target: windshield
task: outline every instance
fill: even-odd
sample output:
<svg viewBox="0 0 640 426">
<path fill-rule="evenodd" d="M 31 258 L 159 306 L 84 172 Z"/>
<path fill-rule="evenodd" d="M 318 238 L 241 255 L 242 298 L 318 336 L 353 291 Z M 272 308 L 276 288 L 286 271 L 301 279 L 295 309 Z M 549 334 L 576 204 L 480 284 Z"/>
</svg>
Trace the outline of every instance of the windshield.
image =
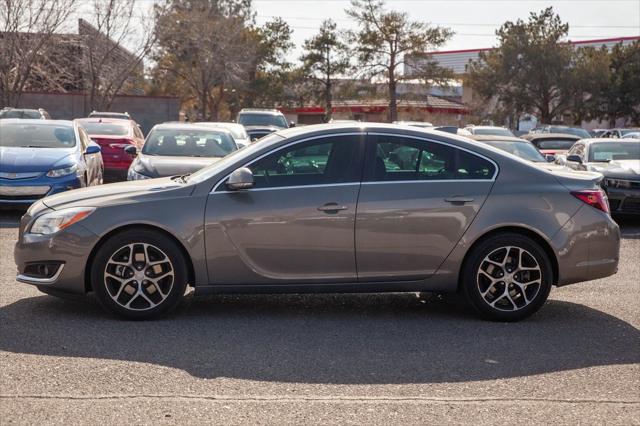
<svg viewBox="0 0 640 426">
<path fill-rule="evenodd" d="M 640 160 L 640 142 L 604 142 L 600 143 L 595 143 L 590 145 L 589 150 L 589 162 L 608 162 L 614 160 Z"/>
<path fill-rule="evenodd" d="M 624 136 L 626 136 L 630 134 L 640 135 L 640 130 L 638 129 L 622 129 L 620 133 Z"/>
<path fill-rule="evenodd" d="M 203 168 L 189 176 L 187 180 L 191 183 L 199 183 L 208 179 L 226 168 L 239 157 L 249 157 L 257 151 L 261 150 L 267 146 L 283 139 L 284 138 L 276 133 L 274 133 L 264 138 L 264 140 L 259 144 L 250 145 L 240 150 L 238 150 L 228 155 L 221 160 L 213 164 Z"/>
<path fill-rule="evenodd" d="M 223 133 L 214 129 L 208 130 L 182 129 L 154 129 L 149 135 L 142 149 L 142 153 L 147 155 L 170 156 L 201 157 L 223 157 L 237 149 L 236 144 L 227 133 Z"/>
<path fill-rule="evenodd" d="M 532 162 L 546 162 L 546 158 L 531 144 L 524 142 L 500 141 L 483 141 L 487 144 Z"/>
<path fill-rule="evenodd" d="M 248 139 L 248 137 L 243 126 L 235 124 L 231 124 L 231 123 L 228 125 L 224 123 L 216 123 L 215 126 L 225 129 L 230 131 L 235 139 Z"/>
<path fill-rule="evenodd" d="M 70 125 L 33 124 L 5 123 L 0 121 L 0 134 L 2 134 L 2 147 L 60 148 L 69 148 L 74 147 L 76 143 L 74 128 Z"/>
<path fill-rule="evenodd" d="M 85 129 L 89 135 L 99 135 L 122 136 L 127 136 L 129 133 L 129 126 L 122 124 L 109 123 L 93 122 L 81 122 L 81 124 Z"/>
<path fill-rule="evenodd" d="M 0 111 L 0 118 L 6 119 L 13 118 L 36 119 L 40 119 L 41 115 L 39 111 L 35 110 L 8 110 L 4 111 Z"/>
<path fill-rule="evenodd" d="M 284 116 L 277 114 L 252 113 L 242 113 L 239 115 L 238 122 L 245 126 L 274 126 L 282 128 L 289 128 Z"/>
<path fill-rule="evenodd" d="M 590 138 L 591 136 L 586 130 L 579 128 L 557 127 L 550 127 L 549 129 L 549 133 L 556 133 L 569 134 L 577 136 L 581 138 Z"/>
<path fill-rule="evenodd" d="M 502 128 L 475 128 L 473 131 L 474 134 L 479 135 L 485 135 L 504 136 L 508 136 L 512 137 L 514 136 L 512 132 L 510 130 Z"/>
<path fill-rule="evenodd" d="M 568 150 L 572 147 L 575 142 L 574 140 L 550 139 L 544 139 L 540 140 L 532 141 L 539 149 L 552 150 Z"/>
</svg>

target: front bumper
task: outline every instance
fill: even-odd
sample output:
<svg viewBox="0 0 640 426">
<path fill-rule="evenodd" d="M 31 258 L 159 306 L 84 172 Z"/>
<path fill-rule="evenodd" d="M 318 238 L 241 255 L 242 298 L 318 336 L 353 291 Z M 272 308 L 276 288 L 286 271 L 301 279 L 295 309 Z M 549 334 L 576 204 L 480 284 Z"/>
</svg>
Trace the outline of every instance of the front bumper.
<svg viewBox="0 0 640 426">
<path fill-rule="evenodd" d="M 21 179 L 17 180 L 5 179 L 0 179 L 0 205 L 13 205 L 24 206 L 29 205 L 42 198 L 62 192 L 82 187 L 82 181 L 76 174 L 55 178 L 50 178 L 43 176 L 33 179 Z"/>
<path fill-rule="evenodd" d="M 633 215 L 640 216 L 640 189 L 630 188 L 626 189 L 609 187 L 604 187 L 608 197 L 612 215 Z"/>
<path fill-rule="evenodd" d="M 33 218 L 28 213 L 23 216 L 20 225 L 19 237 L 15 246 L 14 257 L 17 268 L 17 281 L 28 284 L 35 285 L 41 288 L 49 288 L 58 292 L 81 294 L 85 293 L 85 274 L 88 258 L 99 237 L 78 223 L 72 225 L 57 233 L 50 235 L 37 235 L 24 232 L 31 225 Z M 44 278 L 32 275 L 33 265 L 56 264 L 61 265 L 52 277 Z"/>
</svg>

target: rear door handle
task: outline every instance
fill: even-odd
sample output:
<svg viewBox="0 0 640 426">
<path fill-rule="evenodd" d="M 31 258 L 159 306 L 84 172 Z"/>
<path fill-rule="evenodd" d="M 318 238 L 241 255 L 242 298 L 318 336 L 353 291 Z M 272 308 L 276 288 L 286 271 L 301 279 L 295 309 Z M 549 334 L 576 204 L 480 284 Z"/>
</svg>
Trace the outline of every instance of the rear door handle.
<svg viewBox="0 0 640 426">
<path fill-rule="evenodd" d="M 451 197 L 445 198 L 445 201 L 450 203 L 457 204 L 462 204 L 472 202 L 474 201 L 474 199 L 469 197 L 459 196 L 453 196 Z"/>
<path fill-rule="evenodd" d="M 330 213 L 333 212 L 337 212 L 342 210 L 346 210 L 349 208 L 346 206 L 338 205 L 337 203 L 333 202 L 329 203 L 327 203 L 322 206 L 318 207 L 317 210 Z"/>
</svg>

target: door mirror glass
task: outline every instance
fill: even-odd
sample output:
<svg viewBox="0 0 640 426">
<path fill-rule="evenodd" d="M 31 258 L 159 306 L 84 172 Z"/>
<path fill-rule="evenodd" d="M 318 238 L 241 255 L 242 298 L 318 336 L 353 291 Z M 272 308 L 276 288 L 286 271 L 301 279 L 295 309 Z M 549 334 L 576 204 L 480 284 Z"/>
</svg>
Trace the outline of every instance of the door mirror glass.
<svg viewBox="0 0 640 426">
<path fill-rule="evenodd" d="M 85 151 L 85 154 L 89 155 L 93 154 L 97 154 L 101 152 L 101 147 L 96 144 L 92 144 L 88 145 Z"/>
<path fill-rule="evenodd" d="M 124 149 L 124 152 L 133 157 L 137 156 L 137 147 L 132 145 L 130 145 L 126 147 Z"/>
<path fill-rule="evenodd" d="M 231 190 L 239 190 L 248 189 L 252 188 L 254 184 L 253 173 L 249 168 L 244 167 L 235 170 L 230 176 L 226 184 L 227 188 Z"/>
<path fill-rule="evenodd" d="M 571 154 L 572 155 L 568 155 L 566 159 L 569 162 L 575 162 L 581 164 L 582 162 L 582 160 L 580 156 L 579 155 Z"/>
</svg>

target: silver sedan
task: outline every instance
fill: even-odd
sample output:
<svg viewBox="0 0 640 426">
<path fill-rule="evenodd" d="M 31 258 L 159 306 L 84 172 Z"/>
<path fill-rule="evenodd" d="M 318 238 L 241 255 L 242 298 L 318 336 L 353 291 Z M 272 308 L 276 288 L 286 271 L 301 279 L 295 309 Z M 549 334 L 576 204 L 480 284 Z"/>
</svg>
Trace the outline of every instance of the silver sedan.
<svg viewBox="0 0 640 426">
<path fill-rule="evenodd" d="M 134 320 L 155 317 L 176 306 L 190 285 L 197 293 L 404 292 L 463 292 L 480 315 L 493 320 L 516 321 L 535 313 L 545 302 L 553 285 L 560 286 L 613 275 L 617 270 L 619 251 L 619 228 L 609 216 L 607 199 L 599 186 L 601 174 L 552 172 L 498 149 L 447 133 L 382 124 L 340 123 L 282 130 L 193 174 L 86 188 L 50 197 L 34 204 L 22 218 L 15 256 L 20 282 L 32 284 L 50 295 L 94 292 L 104 309 Z"/>
</svg>

